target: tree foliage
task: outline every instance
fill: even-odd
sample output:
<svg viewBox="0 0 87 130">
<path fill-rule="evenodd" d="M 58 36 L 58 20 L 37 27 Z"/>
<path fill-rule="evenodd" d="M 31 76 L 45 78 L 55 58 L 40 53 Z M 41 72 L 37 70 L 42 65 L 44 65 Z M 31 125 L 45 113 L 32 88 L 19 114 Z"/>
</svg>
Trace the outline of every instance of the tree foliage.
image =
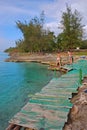
<svg viewBox="0 0 87 130">
<path fill-rule="evenodd" d="M 34 17 L 28 24 L 25 20 L 25 23 L 19 22 L 21 21 L 16 22 L 17 26 L 21 31 L 23 34 L 23 40 L 20 40 L 16 42 L 16 46 L 19 48 L 20 48 L 21 51 L 28 52 L 33 52 L 52 51 L 52 47 L 54 42 L 53 37 L 54 39 L 54 33 L 49 31 L 50 30 L 47 30 L 43 29 L 44 21 L 44 13 L 43 10 L 40 16 L 40 18 L 36 17 Z"/>
<path fill-rule="evenodd" d="M 61 49 L 65 50 L 72 49 L 76 48 L 78 45 L 79 47 L 82 41 L 83 33 L 83 25 L 81 25 L 81 23 L 82 17 L 81 17 L 79 12 L 78 12 L 76 9 L 73 13 L 70 7 L 66 6 L 66 12 L 63 12 L 62 16 L 61 25 L 62 26 L 61 29 L 63 30 L 61 34 L 58 36 L 58 41 L 60 38 L 61 47 L 62 45 Z"/>
<path fill-rule="evenodd" d="M 82 44 L 81 42 L 81 47 L 79 48 L 83 49 L 87 49 L 87 40 L 83 40 Z"/>
<path fill-rule="evenodd" d="M 62 33 L 61 33 L 57 36 L 54 35 L 54 32 L 51 31 L 47 29 L 42 28 L 44 27 L 45 19 L 44 11 L 40 14 L 40 18 L 36 17 L 35 17 L 28 22 L 28 24 L 25 20 L 25 22 L 17 21 L 16 24 L 18 28 L 22 32 L 23 36 L 23 39 L 19 39 L 19 40 L 15 42 L 17 47 L 13 48 L 6 49 L 11 51 L 14 50 L 21 52 L 49 52 L 61 50 L 64 51 L 70 49 L 74 49 L 81 46 L 82 47 L 86 46 L 86 44 L 85 42 L 82 42 L 83 34 L 83 25 L 81 23 L 82 17 L 81 17 L 79 12 L 76 9 L 73 13 L 71 9 L 67 4 L 66 8 L 66 12 L 64 12 L 62 13 L 62 17 L 61 22 L 60 20 L 61 25 L 60 29 L 62 29 Z M 84 43 L 85 45 L 83 45 Z"/>
</svg>

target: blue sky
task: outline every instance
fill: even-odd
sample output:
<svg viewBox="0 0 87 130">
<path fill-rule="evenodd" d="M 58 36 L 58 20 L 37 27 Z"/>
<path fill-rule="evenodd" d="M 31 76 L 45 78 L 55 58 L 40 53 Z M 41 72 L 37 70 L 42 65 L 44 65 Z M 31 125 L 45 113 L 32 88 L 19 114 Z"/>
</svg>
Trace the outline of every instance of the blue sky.
<svg viewBox="0 0 87 130">
<path fill-rule="evenodd" d="M 71 5 L 72 10 L 78 9 L 77 10 L 79 11 L 83 18 L 82 23 L 83 24 L 85 25 L 84 30 L 85 28 L 85 32 L 87 32 L 87 0 L 53 0 L 0 0 L 0 51 L 2 51 L 6 49 L 7 48 L 16 46 L 15 45 L 15 41 L 22 38 L 22 35 L 19 29 L 17 28 L 16 23 L 19 19 L 22 22 L 31 20 L 35 16 L 39 17 L 41 12 L 44 10 L 45 16 L 45 27 L 49 28 L 50 30 L 55 32 L 55 34 L 57 34 L 61 31 L 58 28 L 58 27 L 60 24 L 62 13 L 63 12 L 65 11 L 66 7 L 66 2 L 70 7 Z"/>
</svg>

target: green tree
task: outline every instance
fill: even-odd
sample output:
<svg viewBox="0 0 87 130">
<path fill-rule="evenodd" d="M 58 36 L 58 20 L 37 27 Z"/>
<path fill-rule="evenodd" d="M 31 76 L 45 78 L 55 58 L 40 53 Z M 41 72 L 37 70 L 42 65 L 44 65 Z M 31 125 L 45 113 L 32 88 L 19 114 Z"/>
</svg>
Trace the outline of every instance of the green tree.
<svg viewBox="0 0 87 130">
<path fill-rule="evenodd" d="M 33 20 L 32 18 L 28 24 L 25 20 L 25 23 L 19 22 L 21 21 L 16 22 L 17 26 L 21 31 L 23 34 L 23 39 L 16 42 L 16 46 L 17 46 L 19 50 L 21 50 L 25 52 L 40 52 L 44 51 L 43 52 L 51 51 L 54 49 L 52 48 L 54 45 L 54 33 L 49 30 L 43 29 L 44 21 L 44 14 L 43 10 L 40 16 L 40 18 L 36 17 L 33 18 Z"/>
<path fill-rule="evenodd" d="M 85 40 L 83 40 L 82 44 L 81 42 L 81 47 L 79 48 L 83 49 L 87 49 L 87 39 Z"/>
<path fill-rule="evenodd" d="M 31 51 L 38 51 L 39 47 L 38 49 L 39 43 L 38 41 L 40 40 L 41 34 L 42 25 L 40 25 L 40 22 L 38 18 L 37 17 L 33 17 L 35 18 L 29 21 L 31 22 L 27 23 L 25 20 L 25 23 L 23 23 L 19 21 L 16 23 L 18 28 L 20 29 L 23 34 L 23 36 L 24 42 L 23 40 L 21 44 L 24 50 L 24 51 L 28 52 L 29 51 L 33 52 Z M 19 45 L 18 47 L 20 47 Z M 20 42 L 19 43 L 20 45 Z"/>
<path fill-rule="evenodd" d="M 68 50 L 69 49 L 73 49 L 77 47 L 78 45 L 79 47 L 82 41 L 83 33 L 83 25 L 81 25 L 81 23 L 82 17 L 81 17 L 79 12 L 78 12 L 76 9 L 73 13 L 70 7 L 69 8 L 67 4 L 66 8 L 66 12 L 63 12 L 62 17 L 61 24 L 62 28 L 61 28 L 63 31 L 61 35 L 60 34 L 62 41 L 61 39 L 61 43 L 62 49 Z"/>
</svg>

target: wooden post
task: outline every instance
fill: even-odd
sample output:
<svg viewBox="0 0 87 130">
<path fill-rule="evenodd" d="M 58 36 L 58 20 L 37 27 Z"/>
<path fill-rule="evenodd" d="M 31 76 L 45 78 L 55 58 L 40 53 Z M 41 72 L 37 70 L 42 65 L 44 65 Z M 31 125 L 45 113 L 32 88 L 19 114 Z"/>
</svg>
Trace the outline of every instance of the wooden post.
<svg viewBox="0 0 87 130">
<path fill-rule="evenodd" d="M 82 69 L 80 69 L 79 72 L 79 79 L 81 85 L 82 83 Z"/>
</svg>

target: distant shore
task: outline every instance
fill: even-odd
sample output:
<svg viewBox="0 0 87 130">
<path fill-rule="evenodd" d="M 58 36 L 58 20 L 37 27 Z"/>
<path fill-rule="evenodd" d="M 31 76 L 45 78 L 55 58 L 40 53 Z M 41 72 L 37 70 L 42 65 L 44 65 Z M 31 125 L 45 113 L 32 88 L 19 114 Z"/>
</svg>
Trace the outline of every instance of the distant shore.
<svg viewBox="0 0 87 130">
<path fill-rule="evenodd" d="M 31 53 L 33 54 L 29 53 L 14 53 L 12 54 L 11 54 L 9 58 L 4 61 L 9 62 L 36 62 L 44 64 L 47 64 L 53 66 L 51 65 L 56 66 L 57 53 L 44 53 L 46 54 L 38 53 Z M 69 63 L 68 58 L 68 57 L 67 53 L 63 52 L 61 53 L 62 61 L 62 65 L 67 64 Z M 79 58 L 79 56 L 74 55 L 74 62 L 76 62 Z"/>
</svg>

